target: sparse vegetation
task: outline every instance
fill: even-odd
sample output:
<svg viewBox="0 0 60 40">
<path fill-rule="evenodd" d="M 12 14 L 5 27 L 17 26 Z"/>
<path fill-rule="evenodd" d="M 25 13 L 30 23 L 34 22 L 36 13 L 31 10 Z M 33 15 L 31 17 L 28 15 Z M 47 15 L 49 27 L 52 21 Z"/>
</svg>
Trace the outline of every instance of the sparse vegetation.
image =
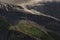
<svg viewBox="0 0 60 40">
<path fill-rule="evenodd" d="M 2 17 L 0 17 L 0 40 L 36 40 L 34 38 L 30 37 L 30 36 L 25 34 L 21 32 L 19 32 L 16 30 L 11 30 L 8 28 L 12 27 L 14 27 L 10 25 L 7 21 L 7 20 Z"/>
<path fill-rule="evenodd" d="M 33 37 L 34 37 L 44 40 L 54 40 L 51 36 L 42 31 L 38 28 L 37 29 L 37 25 L 36 27 L 32 24 L 26 21 L 24 23 L 24 21 L 18 24 L 20 30 L 18 30 L 24 33 Z"/>
<path fill-rule="evenodd" d="M 10 25 L 5 18 L 1 17 L 0 18 L 0 30 L 3 29 L 7 29 L 11 26 Z"/>
</svg>

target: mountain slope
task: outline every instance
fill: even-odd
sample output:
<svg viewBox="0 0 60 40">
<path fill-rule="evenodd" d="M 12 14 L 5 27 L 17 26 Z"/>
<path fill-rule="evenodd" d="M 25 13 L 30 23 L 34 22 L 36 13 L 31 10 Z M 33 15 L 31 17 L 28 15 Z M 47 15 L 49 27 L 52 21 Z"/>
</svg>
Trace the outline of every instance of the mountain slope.
<svg viewBox="0 0 60 40">
<path fill-rule="evenodd" d="M 45 14 L 48 17 L 52 18 L 52 19 L 55 19 L 55 20 L 57 19 L 57 21 L 60 20 L 60 14 L 59 13 L 60 13 L 59 9 L 60 10 L 59 6 L 60 7 L 59 3 L 60 4 L 60 2 L 46 2 L 46 3 L 42 3 L 43 5 L 30 6 L 30 7 L 28 6 L 28 9 L 33 9 L 39 11 L 40 13 Z M 55 30 L 51 32 L 55 32 L 55 33 L 57 32 L 57 33 L 60 33 L 60 32 L 57 31 L 60 31 L 59 29 L 60 29 L 60 25 L 59 24 L 60 24 L 60 21 L 59 22 L 53 21 L 52 20 L 50 22 L 49 21 L 47 25 L 49 25 L 49 26 L 47 26 L 48 29 Z M 38 3 L 41 4 L 41 3 Z M 56 19 L 55 18 L 56 18 Z"/>
<path fill-rule="evenodd" d="M 5 38 L 6 40 L 38 40 L 39 39 L 39 40 L 58 40 L 59 39 L 59 36 L 58 36 L 60 32 L 60 25 L 59 24 L 60 24 L 60 21 L 54 19 L 50 17 L 47 17 L 48 16 L 36 15 L 37 10 L 36 12 L 33 11 L 32 10 L 27 11 L 28 9 L 25 10 L 22 6 L 12 5 L 12 4 L 7 4 L 7 3 L 0 3 L 1 7 L 0 7 L 0 15 L 1 17 L 6 18 L 2 20 L 5 20 L 6 19 L 8 23 L 7 24 L 10 24 L 10 27 L 8 28 L 8 30 L 6 30 L 5 28 L 9 26 L 7 26 L 4 28 L 6 31 L 4 32 L 4 29 L 3 32 L 2 32 L 3 38 L 6 36 L 6 38 Z M 7 36 L 4 33 L 6 33 L 7 34 L 8 33 L 9 38 L 7 39 Z M 22 23 L 19 21 L 24 20 Z M 55 37 L 57 35 L 57 38 Z M 21 32 L 21 35 L 20 32 Z M 27 20 L 25 21 L 25 20 Z M 1 24 L 1 22 L 0 23 Z M 33 22 L 35 22 L 33 23 Z M 29 23 L 31 23 L 29 24 Z M 34 24 L 32 25 L 32 24 Z M 22 29 L 24 29 L 22 30 Z M 7 32 L 7 31 L 9 31 Z M 40 35 L 40 34 L 42 34 Z M 12 36 L 12 35 L 14 35 Z M 22 36 L 20 37 L 20 36 Z M 3 40 L 1 39 L 1 40 Z M 33 12 L 33 13 L 32 12 Z M 35 14 L 34 14 L 35 13 Z M 30 22 L 29 22 L 30 21 Z M 4 25 L 4 24 L 3 24 Z M 2 26 L 1 26 L 2 27 Z M 3 26 L 4 27 L 4 26 Z M 20 28 L 21 27 L 21 28 Z M 0 32 L 1 33 L 1 32 Z M 18 36 L 19 35 L 19 36 Z M 20 39 L 19 39 L 20 38 Z M 4 40 L 4 39 L 3 39 Z"/>
</svg>

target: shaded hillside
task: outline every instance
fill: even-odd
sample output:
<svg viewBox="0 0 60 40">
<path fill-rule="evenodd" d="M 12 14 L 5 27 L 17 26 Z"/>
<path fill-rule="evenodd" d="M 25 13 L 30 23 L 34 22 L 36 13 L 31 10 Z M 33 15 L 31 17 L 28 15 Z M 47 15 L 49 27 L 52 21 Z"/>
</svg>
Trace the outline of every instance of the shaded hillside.
<svg viewBox="0 0 60 40">
<path fill-rule="evenodd" d="M 59 18 L 60 19 L 60 2 L 46 2 L 46 3 L 42 3 L 43 5 L 38 5 L 38 6 L 28 7 L 28 9 L 34 9 L 45 14 L 50 15 L 54 17 Z M 54 31 L 51 32 L 54 32 L 55 31 L 55 32 L 60 33 L 60 25 L 59 24 L 60 24 L 60 22 L 52 21 L 51 18 L 47 18 L 47 20 L 45 20 L 46 18 L 44 19 L 44 17 L 42 18 L 43 19 L 43 21 L 47 25 L 45 26 L 47 29 L 54 30 Z M 51 21 L 49 22 L 49 20 Z M 44 21 L 45 21 L 45 22 Z M 47 22 L 46 22 L 47 21 Z M 47 23 L 47 24 L 46 23 Z"/>
<path fill-rule="evenodd" d="M 0 21 L 0 40 L 41 40 L 39 39 L 43 40 L 46 39 L 46 40 L 50 39 L 48 40 L 53 40 L 55 39 L 51 36 L 45 33 L 38 28 L 34 26 L 36 25 L 34 25 L 30 24 L 32 25 L 29 24 L 27 25 L 28 22 L 25 23 L 25 22 L 21 24 L 16 24 L 18 25 L 20 30 L 12 30 L 9 28 L 13 25 L 11 25 L 6 21 L 5 20 L 3 17 L 0 17 L 1 18 Z M 30 29 L 29 27 L 30 25 Z M 22 31 L 22 29 L 23 29 L 23 30 Z M 38 32 L 38 33 L 37 34 L 37 32 Z"/>
<path fill-rule="evenodd" d="M 59 26 L 60 22 L 55 20 L 54 19 L 42 16 L 35 15 L 29 14 L 27 14 L 23 12 L 13 12 L 9 13 L 11 12 L 5 12 L 7 13 L 2 13 L 1 17 L 2 16 L 4 16 L 10 24 L 15 25 L 21 20 L 24 19 L 30 20 L 36 23 L 45 27 L 45 26 L 49 28 L 49 30 L 52 30 L 57 32 L 60 31 L 60 24 Z M 51 27 L 50 28 L 50 26 L 51 26 Z M 53 27 L 52 28 L 52 26 L 53 26 Z"/>
<path fill-rule="evenodd" d="M 60 21 L 58 21 L 48 17 L 42 16 L 42 15 L 39 16 L 39 15 L 33 15 L 34 14 L 28 13 L 28 12 L 21 11 L 21 10 L 19 11 L 19 10 L 17 10 L 18 7 L 19 9 L 23 9 L 22 7 L 19 6 L 8 5 L 7 3 L 5 7 L 5 4 L 4 5 L 3 4 L 0 4 L 1 5 L 1 8 L 0 8 L 0 16 L 4 17 L 5 19 L 1 20 L 3 22 L 3 20 L 5 20 L 6 19 L 8 23 L 3 24 L 4 25 L 3 28 L 0 33 L 2 34 L 4 39 L 3 40 L 5 39 L 7 39 L 7 40 L 35 40 L 35 38 L 34 37 L 38 35 L 38 37 L 36 37 L 36 38 L 40 38 L 41 37 L 41 40 L 58 40 L 58 38 L 54 37 L 54 35 L 57 35 L 57 37 L 59 37 L 60 40 L 59 34 L 60 35 L 60 25 L 59 25 L 60 24 Z M 39 28 L 37 28 L 38 26 L 35 27 L 35 26 L 32 25 L 32 23 L 30 27 L 32 27 L 32 31 L 31 30 L 30 28 L 28 28 L 29 26 L 28 21 L 27 24 L 26 23 L 24 25 L 18 24 L 21 20 L 26 20 L 29 21 L 29 20 L 41 26 L 39 26 Z M 18 28 L 18 27 L 24 27 L 22 28 L 18 31 L 18 30 L 10 30 L 9 28 L 6 28 L 9 27 L 9 26 L 5 26 L 6 24 L 9 24 L 11 28 L 11 26 L 14 28 L 15 28 L 15 26 L 17 26 L 16 28 Z M 41 27 L 45 28 L 47 33 L 46 35 L 44 31 L 40 30 L 41 29 Z M 21 29 L 24 29 L 25 26 L 25 30 L 21 30 Z M 28 31 L 28 33 L 26 34 L 26 31 Z M 33 33 L 34 36 L 31 36 L 32 34 Z M 31 32 L 31 34 L 29 34 L 29 32 Z M 2 25 L 0 21 L 0 24 Z M 40 33 L 41 33 L 41 36 L 40 36 Z M 55 33 L 52 35 L 52 33 Z M 7 39 L 7 37 L 10 37 Z M 37 34 L 36 32 L 38 32 Z M 6 38 L 4 38 L 5 36 Z M 7 5 L 8 5 L 8 8 Z M 19 26 L 16 25 L 19 25 Z M 8 33 L 8 36 L 7 33 Z M 7 34 L 7 37 L 6 37 Z M 2 31 L 2 30 L 4 30 Z M 32 31 L 34 31 L 32 32 Z M 50 32 L 52 32 L 50 33 Z M 12 35 L 14 35 L 12 36 Z M 44 13 L 44 12 L 43 12 Z M 28 25 L 27 25 L 28 24 Z M 1 27 L 2 27 L 2 26 Z M 27 29 L 28 29 L 28 30 Z M 29 30 L 30 29 L 30 30 Z M 2 33 L 1 33 L 2 32 Z M 49 33 L 48 32 L 49 32 Z M 6 33 L 6 34 L 5 33 Z M 42 35 L 43 34 L 43 35 Z M 19 36 L 18 35 L 19 35 Z M 30 36 L 29 36 L 30 35 Z M 11 37 L 10 36 L 11 36 Z M 13 37 L 14 36 L 14 37 Z M 18 37 L 17 36 L 18 36 Z M 55 38 L 56 38 L 56 39 Z M 2 40 L 2 39 L 1 39 Z M 39 40 L 40 40 L 40 39 Z"/>
<path fill-rule="evenodd" d="M 10 30 L 9 28 L 11 25 L 6 21 L 7 20 L 2 17 L 0 17 L 0 40 L 37 40 L 35 39 L 34 38 L 27 35 L 23 33 L 19 32 L 16 30 Z"/>
<path fill-rule="evenodd" d="M 41 3 L 44 5 L 33 6 L 35 7 L 30 7 L 30 9 L 34 9 L 41 12 L 45 14 L 51 15 L 55 17 L 60 18 L 60 2 L 48 2 L 44 3 Z"/>
</svg>

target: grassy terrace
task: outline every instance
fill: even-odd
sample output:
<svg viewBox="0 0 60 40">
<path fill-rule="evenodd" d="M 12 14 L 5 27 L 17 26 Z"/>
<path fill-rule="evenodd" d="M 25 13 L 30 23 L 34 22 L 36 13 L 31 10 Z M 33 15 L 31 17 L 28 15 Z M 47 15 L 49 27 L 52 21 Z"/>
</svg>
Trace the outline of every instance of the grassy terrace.
<svg viewBox="0 0 60 40">
<path fill-rule="evenodd" d="M 46 40 L 54 40 L 51 36 L 40 30 L 40 28 L 37 28 L 37 26 L 33 24 L 26 21 L 24 23 L 24 21 L 20 23 L 19 22 L 18 26 L 20 30 L 18 30 L 26 34 L 39 39 Z"/>
</svg>

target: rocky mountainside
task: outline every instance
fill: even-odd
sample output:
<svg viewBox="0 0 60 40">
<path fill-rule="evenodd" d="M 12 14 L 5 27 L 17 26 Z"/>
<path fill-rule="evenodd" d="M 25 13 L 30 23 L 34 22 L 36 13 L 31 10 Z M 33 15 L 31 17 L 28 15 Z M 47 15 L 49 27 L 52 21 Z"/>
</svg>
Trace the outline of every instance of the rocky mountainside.
<svg viewBox="0 0 60 40">
<path fill-rule="evenodd" d="M 60 12 L 60 2 L 47 2 L 43 3 L 38 3 L 43 5 L 32 6 L 27 8 L 34 9 L 41 12 L 45 14 L 51 15 L 55 17 L 60 18 L 60 14 L 59 16 Z"/>
<path fill-rule="evenodd" d="M 58 21 L 54 19 L 46 16 L 42 16 L 42 15 L 36 15 L 24 10 L 24 8 L 22 6 L 18 6 L 18 5 L 12 5 L 12 4 L 2 3 L 2 2 L 0 2 L 0 34 L 1 36 L 0 36 L 0 40 L 60 40 L 60 21 Z M 44 9 L 42 9 L 42 5 L 40 9 L 37 10 L 45 14 L 45 12 L 43 11 Z M 32 7 L 30 9 L 35 9 L 36 11 L 37 9 L 35 9 L 35 7 Z M 49 12 L 46 12 L 46 13 L 49 13 Z M 44 4 L 44 5 L 46 5 Z M 43 7 L 45 7 L 43 6 Z M 40 7 L 40 6 L 39 6 Z M 29 8 L 28 9 L 29 9 Z M 49 15 L 50 15 L 50 14 Z M 55 14 L 54 14 L 55 15 Z M 53 16 L 53 15 L 52 16 Z"/>
</svg>

